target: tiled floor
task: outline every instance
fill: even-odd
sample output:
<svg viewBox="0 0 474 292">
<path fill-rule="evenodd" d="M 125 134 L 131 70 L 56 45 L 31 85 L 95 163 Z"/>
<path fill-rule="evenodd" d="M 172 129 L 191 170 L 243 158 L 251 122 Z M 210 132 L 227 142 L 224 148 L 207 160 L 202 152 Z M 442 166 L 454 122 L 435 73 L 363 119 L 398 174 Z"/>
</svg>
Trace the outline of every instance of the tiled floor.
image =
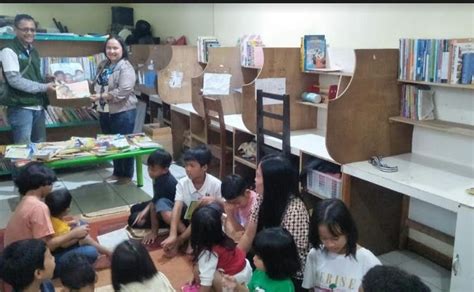
<svg viewBox="0 0 474 292">
<path fill-rule="evenodd" d="M 133 203 L 151 197 L 153 193 L 152 182 L 146 171 L 146 166 L 144 166 L 144 187 L 138 188 L 132 184 L 125 186 L 119 186 L 112 184 L 106 184 L 102 183 L 103 179 L 111 174 L 112 168 L 110 164 L 99 167 L 91 167 L 72 170 L 61 170 L 57 172 L 60 180 L 56 184 L 66 186 L 73 194 L 74 200 L 71 213 L 73 216 L 82 212 L 93 212 L 99 210 Z M 396 266 L 410 273 L 417 275 L 430 287 L 433 292 L 445 292 L 449 291 L 450 278 L 450 271 L 443 268 L 416 254 L 405 250 L 400 251 L 395 251 L 379 256 L 382 264 Z M 18 201 L 18 195 L 11 181 L 0 181 L 0 228 L 4 228 L 14 207 Z M 175 177 L 179 178 L 185 175 L 184 168 L 172 164 L 171 171 Z M 166 271 L 168 265 L 164 264 L 161 268 Z M 172 279 L 178 282 L 179 279 Z M 134 180 L 136 183 L 136 176 Z"/>
</svg>

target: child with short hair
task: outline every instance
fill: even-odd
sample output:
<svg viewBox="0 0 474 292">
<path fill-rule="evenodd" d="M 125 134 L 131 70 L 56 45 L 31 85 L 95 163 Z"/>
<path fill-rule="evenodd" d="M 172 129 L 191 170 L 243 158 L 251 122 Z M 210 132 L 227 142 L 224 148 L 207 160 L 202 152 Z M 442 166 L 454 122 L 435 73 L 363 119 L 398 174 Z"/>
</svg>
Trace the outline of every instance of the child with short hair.
<svg viewBox="0 0 474 292">
<path fill-rule="evenodd" d="M 31 291 L 52 292 L 56 291 L 51 281 L 55 268 L 55 260 L 45 242 L 39 239 L 24 239 L 9 244 L 3 251 L 0 262 L 0 278 L 12 286 L 15 291 Z"/>
<path fill-rule="evenodd" d="M 430 292 L 431 290 L 427 285 L 423 283 L 419 277 L 408 273 L 395 266 L 388 266 L 378 265 L 371 268 L 363 277 L 359 292 L 397 292 L 401 291 L 406 292 Z"/>
<path fill-rule="evenodd" d="M 337 289 L 345 291 L 357 291 L 361 283 L 363 277 L 369 269 L 381 263 L 373 253 L 357 244 L 358 237 L 358 233 L 356 225 L 349 210 L 341 200 L 337 199 L 326 199 L 319 202 L 314 210 L 310 225 L 310 233 L 309 237 L 312 247 L 307 257 L 304 273 L 304 277 L 302 286 L 313 291 L 326 291 L 332 289 Z"/>
<path fill-rule="evenodd" d="M 189 225 L 189 219 L 191 218 L 192 212 L 198 205 L 206 204 L 212 201 L 221 199 L 221 181 L 217 178 L 207 172 L 209 163 L 211 162 L 212 154 L 206 145 L 201 145 L 187 150 L 183 155 L 183 159 L 185 163 L 185 168 L 187 176 L 180 179 L 176 187 L 176 192 L 175 201 L 172 213 L 172 217 L 170 227 L 170 234 L 162 243 L 165 253 L 168 257 L 172 257 L 177 253 L 178 247 L 184 244 L 189 238 L 191 234 L 191 226 L 187 226 L 184 232 L 180 233 L 178 227 L 180 222 Z M 191 253 L 188 247 L 187 253 Z"/>
<path fill-rule="evenodd" d="M 62 188 L 53 191 L 45 197 L 45 202 L 50 211 L 52 225 L 55 232 L 54 236 L 60 236 L 68 233 L 72 230 L 82 225 L 80 221 L 74 221 L 69 222 L 65 220 L 69 212 L 72 199 L 70 192 L 66 188 Z M 96 241 L 89 236 L 91 235 L 87 235 L 72 245 L 67 242 L 52 254 L 56 254 L 62 252 L 66 249 L 76 245 L 79 246 L 89 245 L 93 246 L 101 253 L 110 257 L 112 253 L 109 249 L 101 245 Z"/>
<path fill-rule="evenodd" d="M 57 179 L 55 172 L 40 162 L 33 161 L 28 163 L 20 169 L 14 181 L 19 191 L 21 199 L 13 214 L 11 216 L 6 227 L 4 236 L 4 245 L 6 246 L 18 240 L 35 238 L 44 240 L 51 252 L 55 253 L 56 268 L 55 275 L 56 275 L 62 263 L 62 258 L 70 253 L 80 253 L 86 255 L 92 264 L 96 260 L 98 256 L 96 248 L 90 245 L 78 247 L 74 246 L 79 240 L 87 236 L 90 228 L 86 225 L 77 227 L 64 235 L 54 236 L 55 232 L 51 222 L 48 206 L 43 201 L 48 194 L 52 191 L 52 185 Z M 58 253 L 56 250 L 62 246 L 71 246 L 66 251 Z"/>
<path fill-rule="evenodd" d="M 143 244 L 139 241 L 129 240 L 125 240 L 116 247 L 113 253 L 111 261 L 111 272 L 112 284 L 114 291 L 127 292 L 157 291 L 164 292 L 174 292 L 175 290 L 165 275 L 157 270 L 148 252 Z"/>
<path fill-rule="evenodd" d="M 257 193 L 249 189 L 248 190 L 248 185 L 240 175 L 236 174 L 229 174 L 222 180 L 221 189 L 222 197 L 226 200 L 224 206 L 227 217 L 225 224 L 227 234 L 236 241 L 238 241 L 242 235 L 249 219 L 251 208 L 255 202 L 257 197 Z"/>
<path fill-rule="evenodd" d="M 224 285 L 230 290 L 235 287 L 235 291 L 247 291 L 256 292 L 261 291 L 284 292 L 294 292 L 295 288 L 292 279 L 299 269 L 301 265 L 299 259 L 296 244 L 291 234 L 285 229 L 281 227 L 271 227 L 261 231 L 257 234 L 253 243 L 253 248 L 255 253 L 253 260 L 256 267 L 254 271 L 251 279 L 247 286 L 237 285 L 234 278 L 227 275 L 224 276 Z"/>
<path fill-rule="evenodd" d="M 97 274 L 93 266 L 86 257 L 80 254 L 72 254 L 66 258 L 63 264 L 59 273 L 59 277 L 64 287 L 62 292 L 94 292 L 95 284 L 98 279 Z"/>
<path fill-rule="evenodd" d="M 171 224 L 172 212 L 175 198 L 177 181 L 169 170 L 172 160 L 170 153 L 163 149 L 158 149 L 148 157 L 147 163 L 149 176 L 154 180 L 153 187 L 153 196 L 152 200 L 133 205 L 130 211 L 131 213 L 128 220 L 128 225 L 133 228 L 151 228 L 150 232 L 146 234 L 143 240 L 143 244 L 150 244 L 154 242 L 157 237 L 160 226 L 168 226 Z M 178 223 L 178 232 L 183 233 L 186 227 L 183 223 Z"/>
<path fill-rule="evenodd" d="M 249 262 L 245 257 L 245 252 L 239 248 L 233 240 L 224 233 L 223 229 L 222 218 L 223 210 L 218 203 L 214 202 L 209 204 L 198 207 L 193 213 L 191 223 L 192 227 L 191 232 L 191 245 L 193 249 L 193 262 L 195 265 L 195 271 L 194 282 L 200 284 L 200 292 L 209 291 L 213 288 L 213 291 L 222 291 L 222 282 L 221 273 L 233 276 L 240 285 L 242 283 L 247 284 L 252 276 L 252 269 Z"/>
</svg>

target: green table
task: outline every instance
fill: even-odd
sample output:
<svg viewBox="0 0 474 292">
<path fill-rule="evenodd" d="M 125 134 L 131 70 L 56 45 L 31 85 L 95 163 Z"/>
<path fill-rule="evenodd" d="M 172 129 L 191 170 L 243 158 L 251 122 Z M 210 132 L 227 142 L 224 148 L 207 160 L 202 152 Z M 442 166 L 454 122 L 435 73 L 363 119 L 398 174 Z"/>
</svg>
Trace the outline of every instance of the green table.
<svg viewBox="0 0 474 292">
<path fill-rule="evenodd" d="M 161 148 L 149 148 L 145 149 L 139 149 L 102 156 L 88 156 L 80 157 L 72 159 L 63 159 L 44 163 L 50 168 L 55 169 L 73 167 L 100 163 L 116 159 L 135 157 L 137 176 L 137 186 L 142 188 L 143 184 L 143 179 L 142 156 L 145 155 L 150 154 Z"/>
</svg>

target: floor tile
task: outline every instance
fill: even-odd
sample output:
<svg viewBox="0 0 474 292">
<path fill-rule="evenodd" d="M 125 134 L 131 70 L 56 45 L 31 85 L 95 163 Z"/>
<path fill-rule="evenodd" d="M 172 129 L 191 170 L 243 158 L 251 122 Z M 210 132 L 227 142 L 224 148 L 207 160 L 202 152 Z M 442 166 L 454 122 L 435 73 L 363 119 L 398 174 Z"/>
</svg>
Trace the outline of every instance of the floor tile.
<svg viewBox="0 0 474 292">
<path fill-rule="evenodd" d="M 378 256 L 379 260 L 385 264 L 396 266 L 398 266 L 401 264 L 411 260 L 414 260 L 422 258 L 422 257 L 414 253 L 407 250 L 396 250 L 385 254 Z"/>
<path fill-rule="evenodd" d="M 419 259 L 406 261 L 398 266 L 409 273 L 414 274 L 420 277 L 425 283 L 429 283 L 433 286 L 444 291 L 449 291 L 451 272 L 448 270 L 424 258 L 420 257 Z"/>
<path fill-rule="evenodd" d="M 143 189 L 138 187 L 132 183 L 124 185 L 119 185 L 111 183 L 110 185 L 124 201 L 126 201 L 128 205 L 131 205 L 136 203 L 150 200 L 152 197 L 153 191 L 151 191 L 151 195 L 143 190 Z"/>
<path fill-rule="evenodd" d="M 82 213 L 90 213 L 117 207 L 127 205 L 127 202 L 122 199 L 111 186 L 107 183 L 101 182 L 96 183 L 83 185 L 71 190 L 70 191 L 74 199 L 78 205 Z"/>
</svg>

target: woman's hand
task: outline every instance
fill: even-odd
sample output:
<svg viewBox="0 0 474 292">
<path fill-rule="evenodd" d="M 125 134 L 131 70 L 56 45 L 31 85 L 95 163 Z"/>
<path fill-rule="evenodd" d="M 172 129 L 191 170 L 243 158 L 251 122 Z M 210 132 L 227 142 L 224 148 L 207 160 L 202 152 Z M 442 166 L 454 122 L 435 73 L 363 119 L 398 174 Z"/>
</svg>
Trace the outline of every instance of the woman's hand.
<svg viewBox="0 0 474 292">
<path fill-rule="evenodd" d="M 100 96 L 97 94 L 92 94 L 89 98 L 94 102 L 100 99 Z"/>
</svg>

